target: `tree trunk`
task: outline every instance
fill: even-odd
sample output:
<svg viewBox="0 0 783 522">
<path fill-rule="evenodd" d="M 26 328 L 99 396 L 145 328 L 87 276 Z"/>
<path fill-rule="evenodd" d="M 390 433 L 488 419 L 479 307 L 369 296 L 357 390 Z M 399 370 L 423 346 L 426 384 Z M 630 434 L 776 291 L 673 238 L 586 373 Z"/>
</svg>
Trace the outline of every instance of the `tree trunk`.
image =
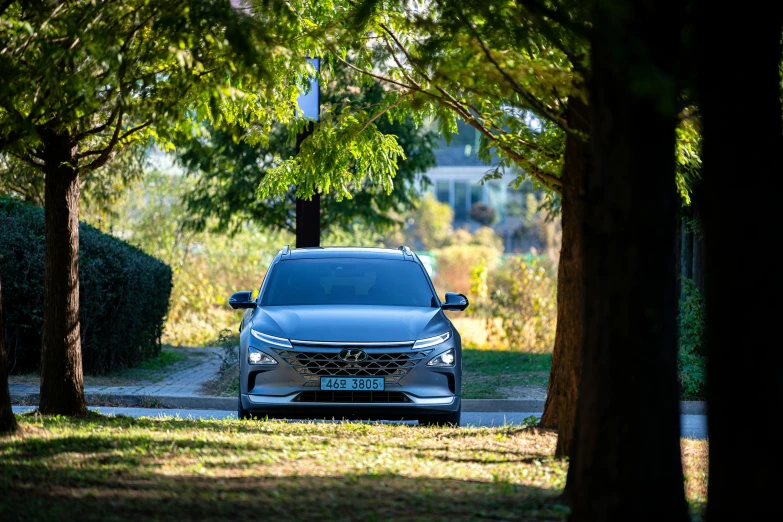
<svg viewBox="0 0 783 522">
<path fill-rule="evenodd" d="M 682 222 L 681 227 L 682 231 L 681 250 L 681 264 L 680 276 L 684 279 L 692 279 L 693 255 L 693 239 L 692 222 L 691 218 L 692 214 L 692 207 L 684 209 L 686 216 L 682 218 Z M 684 297 L 681 292 L 679 297 Z"/>
<path fill-rule="evenodd" d="M 693 240 L 691 266 L 691 277 L 697 290 L 703 294 L 704 290 L 704 246 L 701 211 L 701 197 L 702 190 L 699 184 L 693 191 L 692 204 L 692 226 L 693 230 L 692 235 Z"/>
<path fill-rule="evenodd" d="M 783 126 L 781 122 L 780 64 L 782 51 L 783 3 L 771 2 L 729 10 L 715 10 L 715 3 L 703 1 L 695 18 L 702 22 L 694 39 L 701 44 L 699 91 L 703 130 L 702 224 L 705 252 L 705 295 L 707 326 L 707 390 L 710 448 L 707 517 L 708 521 L 771 520 L 780 509 L 775 507 L 783 458 L 777 449 L 781 435 L 772 426 L 749 433 L 737 426 L 737 413 L 756 422 L 771 421 L 783 410 L 783 355 L 779 333 L 783 277 L 779 257 L 772 253 L 780 234 L 781 215 L 774 199 L 783 191 Z M 741 78 L 744 99 L 753 101 L 742 112 L 742 131 L 727 116 L 727 100 L 736 98 L 736 84 L 726 79 L 727 63 L 744 63 Z M 749 209 L 737 205 L 744 189 L 756 190 L 763 199 Z M 752 458 L 741 458 L 738 453 L 750 443 L 754 449 Z M 731 26 L 731 38 L 726 38 L 725 28 Z M 739 242 L 752 250 L 737 248 Z"/>
<path fill-rule="evenodd" d="M 595 4 L 593 23 L 591 103 L 593 110 L 593 168 L 587 173 L 584 233 L 586 314 L 582 372 L 577 411 L 577 431 L 571 454 L 567 488 L 574 521 L 654 520 L 689 521 L 684 493 L 680 446 L 679 405 L 677 371 L 677 308 L 674 239 L 679 200 L 676 192 L 674 155 L 677 93 L 672 72 L 678 49 L 681 5 L 677 0 L 640 3 L 629 0 L 611 0 Z"/>
<path fill-rule="evenodd" d="M 581 360 L 584 324 L 583 222 L 585 209 L 584 204 L 584 181 L 586 173 L 590 168 L 591 153 L 589 141 L 573 133 L 567 136 L 561 201 L 562 243 L 558 268 L 557 293 L 557 328 L 547 396 L 540 426 L 559 430 L 555 456 L 562 457 L 569 455 L 573 438 L 578 388 L 581 371 Z M 590 109 L 577 92 L 568 101 L 568 120 L 573 129 L 589 134 Z"/>
<path fill-rule="evenodd" d="M 45 134 L 43 138 L 45 145 L 43 155 L 45 163 L 45 258 L 44 313 L 40 400 L 39 409 L 41 413 L 50 414 L 78 415 L 86 412 L 83 382 L 80 337 L 78 255 L 79 241 L 79 178 L 75 157 L 77 149 L 76 141 L 68 136 Z"/>
<path fill-rule="evenodd" d="M 12 409 L 8 381 L 8 376 L 6 360 L 5 341 L 5 335 L 2 302 L 2 290 L 0 285 L 0 434 L 12 433 L 16 431 L 18 427 Z"/>
<path fill-rule="evenodd" d="M 317 191 L 310 200 L 296 198 L 296 248 L 311 247 L 320 247 L 321 214 L 320 203 L 320 195 Z M 312 134 L 314 130 L 314 122 L 310 122 L 303 132 L 297 135 L 296 140 L 296 153 L 298 155 L 302 141 Z"/>
</svg>

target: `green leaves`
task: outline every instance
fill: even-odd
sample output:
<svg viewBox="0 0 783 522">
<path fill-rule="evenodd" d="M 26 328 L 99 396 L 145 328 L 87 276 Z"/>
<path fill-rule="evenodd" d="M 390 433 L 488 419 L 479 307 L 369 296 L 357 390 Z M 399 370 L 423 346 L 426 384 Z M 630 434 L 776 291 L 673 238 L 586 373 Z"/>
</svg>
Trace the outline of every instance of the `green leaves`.
<svg viewBox="0 0 783 522">
<path fill-rule="evenodd" d="M 283 161 L 277 166 L 269 170 L 258 190 L 259 197 L 264 198 L 287 192 L 292 185 L 296 185 L 296 196 L 309 200 L 317 190 L 326 194 L 335 192 L 338 200 L 352 197 L 351 192 L 366 182 L 376 185 L 388 194 L 393 190 L 393 178 L 398 168 L 398 161 L 406 158 L 395 136 L 382 134 L 373 123 L 363 123 L 355 114 L 346 114 L 334 119 L 328 118 L 320 122 L 311 136 L 302 142 L 299 155 Z M 303 128 L 301 123 L 293 131 Z"/>
</svg>

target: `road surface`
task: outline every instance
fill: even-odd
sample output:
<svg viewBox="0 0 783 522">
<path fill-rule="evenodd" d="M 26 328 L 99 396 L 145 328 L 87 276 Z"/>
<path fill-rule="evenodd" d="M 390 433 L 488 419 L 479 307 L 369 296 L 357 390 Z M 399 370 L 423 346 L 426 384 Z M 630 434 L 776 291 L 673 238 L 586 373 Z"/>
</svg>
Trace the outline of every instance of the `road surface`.
<svg viewBox="0 0 783 522">
<path fill-rule="evenodd" d="M 236 411 L 180 409 L 157 409 L 122 407 L 90 407 L 90 409 L 106 415 L 125 415 L 133 417 L 154 417 L 171 416 L 183 418 L 202 419 L 215 419 L 236 418 Z M 509 425 L 519 425 L 527 418 L 531 416 L 540 417 L 541 412 L 510 412 L 502 413 L 480 412 L 463 412 L 461 426 L 483 426 L 487 427 Z M 706 415 L 681 415 L 681 436 L 686 438 L 701 439 L 707 439 Z M 33 410 L 34 406 L 13 406 L 14 413 L 21 413 Z"/>
</svg>

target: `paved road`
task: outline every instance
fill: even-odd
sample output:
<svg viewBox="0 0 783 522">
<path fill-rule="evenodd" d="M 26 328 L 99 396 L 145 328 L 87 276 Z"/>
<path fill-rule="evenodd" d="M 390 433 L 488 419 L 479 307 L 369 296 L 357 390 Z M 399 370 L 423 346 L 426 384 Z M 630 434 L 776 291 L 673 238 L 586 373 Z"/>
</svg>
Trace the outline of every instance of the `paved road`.
<svg viewBox="0 0 783 522">
<path fill-rule="evenodd" d="M 236 417 L 236 411 L 179 409 L 157 409 L 114 407 L 90 407 L 90 409 L 106 415 L 127 415 L 133 417 L 157 417 L 170 416 L 197 419 L 220 419 Z M 527 412 L 495 413 L 486 412 L 463 412 L 461 426 L 488 426 L 519 425 L 527 418 L 531 416 L 540 417 L 541 413 Z M 701 439 L 707 439 L 706 415 L 681 415 L 681 435 L 686 438 Z M 31 406 L 13 406 L 13 412 L 21 413 L 36 409 Z"/>
</svg>

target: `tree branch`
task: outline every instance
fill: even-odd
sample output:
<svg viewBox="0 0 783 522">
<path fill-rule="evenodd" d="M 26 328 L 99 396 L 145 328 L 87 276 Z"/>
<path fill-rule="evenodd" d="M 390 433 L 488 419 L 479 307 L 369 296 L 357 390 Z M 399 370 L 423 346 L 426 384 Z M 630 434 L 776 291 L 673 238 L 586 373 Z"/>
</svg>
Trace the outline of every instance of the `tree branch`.
<svg viewBox="0 0 783 522">
<path fill-rule="evenodd" d="M 76 139 L 80 140 L 90 135 L 97 134 L 101 132 L 111 125 L 118 114 L 122 106 L 119 102 L 112 111 L 109 116 L 105 123 L 99 125 L 81 133 L 77 134 Z"/>
<path fill-rule="evenodd" d="M 492 55 L 490 50 L 481 37 L 472 21 L 471 21 L 460 12 L 459 15 L 470 29 L 477 40 L 487 58 L 500 74 L 507 80 L 514 90 L 528 102 L 534 110 L 544 117 L 552 121 L 566 131 L 568 130 L 568 122 L 563 117 L 556 114 L 523 88 L 506 70 L 502 68 Z"/>
<path fill-rule="evenodd" d="M 85 173 L 103 166 L 110 158 L 113 150 L 115 146 L 119 141 L 120 132 L 123 118 L 122 111 L 120 111 L 112 138 L 104 149 L 97 151 L 99 155 L 93 162 L 80 169 Z M 84 157 L 84 156 L 93 154 L 92 150 L 91 152 L 78 155 L 76 159 L 78 160 Z"/>
<path fill-rule="evenodd" d="M 380 111 L 369 120 L 365 124 L 360 131 L 355 134 L 360 134 L 370 125 L 380 117 L 387 112 L 392 109 L 398 106 L 403 100 L 403 99 L 412 94 L 413 93 L 409 92 L 401 95 L 396 102 L 388 106 Z"/>
</svg>

